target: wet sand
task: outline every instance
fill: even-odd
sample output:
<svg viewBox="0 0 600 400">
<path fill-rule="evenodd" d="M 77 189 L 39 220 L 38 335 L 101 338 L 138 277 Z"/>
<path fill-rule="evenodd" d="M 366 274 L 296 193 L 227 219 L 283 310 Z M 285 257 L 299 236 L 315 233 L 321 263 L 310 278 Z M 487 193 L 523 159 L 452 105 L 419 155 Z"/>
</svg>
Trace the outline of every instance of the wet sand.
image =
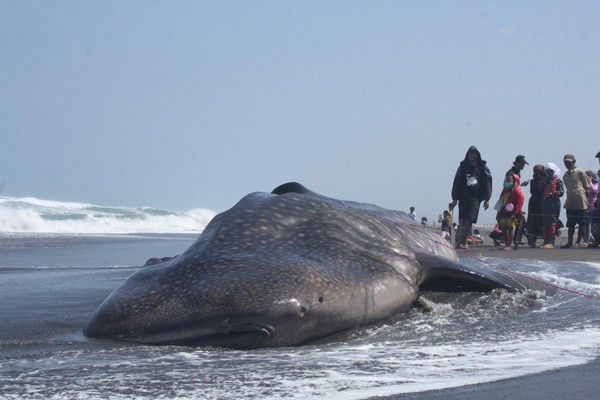
<svg viewBox="0 0 600 400">
<path fill-rule="evenodd" d="M 493 244 L 493 240 L 488 236 L 492 229 L 484 227 L 485 228 L 478 228 L 484 240 L 483 245 L 474 245 L 465 250 L 459 250 L 459 254 L 470 257 L 495 257 L 509 259 L 534 259 L 544 261 L 570 261 L 593 262 L 600 262 L 600 249 L 587 248 L 587 244 L 569 249 L 562 249 L 561 246 L 567 243 L 567 234 L 566 229 L 561 229 L 561 235 L 556 237 L 555 242 L 555 248 L 549 249 L 531 248 L 527 243 L 527 237 L 522 238 L 523 243 L 518 245 L 517 250 L 503 251 Z M 539 246 L 543 244 L 542 238 L 538 238 L 536 245 Z"/>
<path fill-rule="evenodd" d="M 543 400 L 582 399 L 595 399 L 600 398 L 600 386 L 597 381 L 600 374 L 600 359 L 597 354 L 596 360 L 583 365 L 567 367 L 536 374 L 491 382 L 445 389 L 383 397 L 376 397 L 372 399 L 386 399 L 390 400 L 401 399 L 426 400 L 457 400 L 484 399 L 489 400 L 512 399 Z M 516 251 L 501 251 L 493 244 L 493 240 L 488 235 L 491 229 L 479 228 L 484 240 L 484 245 L 472 246 L 466 250 L 461 250 L 460 254 L 465 257 L 495 257 L 509 259 L 533 259 L 547 261 L 563 261 L 600 262 L 600 249 L 577 248 L 565 249 L 558 248 L 567 242 L 566 230 L 555 240 L 556 248 L 548 249 L 530 248 L 526 243 L 519 246 Z M 541 245 L 542 241 L 538 238 L 537 245 Z M 527 242 L 525 236 L 522 241 Z"/>
</svg>

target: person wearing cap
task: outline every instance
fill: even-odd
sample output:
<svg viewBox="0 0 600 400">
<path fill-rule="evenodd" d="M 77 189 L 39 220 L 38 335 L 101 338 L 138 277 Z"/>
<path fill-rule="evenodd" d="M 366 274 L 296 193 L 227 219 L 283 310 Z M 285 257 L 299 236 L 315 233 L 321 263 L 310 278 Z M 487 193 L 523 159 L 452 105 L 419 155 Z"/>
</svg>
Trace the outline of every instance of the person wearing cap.
<svg viewBox="0 0 600 400">
<path fill-rule="evenodd" d="M 567 216 L 568 239 L 566 244 L 560 248 L 569 248 L 573 247 L 573 241 L 575 226 L 578 225 L 578 233 L 576 245 L 578 247 L 583 235 L 583 228 L 586 222 L 588 203 L 589 182 L 587 176 L 584 171 L 576 166 L 576 160 L 573 154 L 566 154 L 563 159 L 564 164 L 567 170 L 563 177 L 563 182 L 565 187 L 566 199 L 564 206 L 566 210 Z"/>
<path fill-rule="evenodd" d="M 599 151 L 596 155 L 595 157 L 599 159 L 599 160 L 598 160 L 600 164 L 600 151 Z M 598 176 L 600 176 L 600 168 L 597 173 L 598 173 Z"/>
<path fill-rule="evenodd" d="M 468 249 L 467 240 L 468 235 L 471 231 L 472 225 L 477 222 L 480 205 L 483 200 L 485 210 L 489 209 L 489 200 L 492 194 L 492 176 L 485 160 L 482 160 L 480 152 L 475 146 L 471 146 L 466 153 L 464 160 L 461 161 L 454 177 L 451 194 L 452 202 L 448 205 L 451 212 L 458 202 L 459 214 L 459 230 L 456 236 L 456 244 L 458 248 Z"/>
<path fill-rule="evenodd" d="M 525 166 L 529 164 L 526 160 L 525 156 L 523 155 L 517 155 L 514 162 L 513 161 L 513 166 L 507 171 L 506 175 L 511 174 L 513 174 L 516 178 L 520 186 L 527 186 L 528 182 L 529 181 L 521 181 L 521 172 Z"/>
</svg>

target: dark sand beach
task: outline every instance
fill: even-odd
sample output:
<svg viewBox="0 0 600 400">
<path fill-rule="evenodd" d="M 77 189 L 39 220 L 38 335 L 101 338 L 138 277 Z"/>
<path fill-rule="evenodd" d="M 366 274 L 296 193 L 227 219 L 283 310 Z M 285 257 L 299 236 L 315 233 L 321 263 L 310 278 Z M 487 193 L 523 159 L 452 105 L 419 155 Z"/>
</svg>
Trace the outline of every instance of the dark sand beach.
<svg viewBox="0 0 600 400">
<path fill-rule="evenodd" d="M 600 373 L 600 358 L 598 357 L 593 361 L 586 364 L 558 369 L 521 377 L 452 388 L 384 397 L 377 397 L 373 399 L 456 400 L 481 399 L 495 400 L 508 399 L 549 400 L 567 399 L 596 399 L 600 397 L 600 387 L 598 380 Z M 566 229 L 556 239 L 556 248 L 549 249 L 530 248 L 526 243 L 519 246 L 516 251 L 501 251 L 493 244 L 493 240 L 488 236 L 491 230 L 487 228 L 479 228 L 484 240 L 484 245 L 471 246 L 468 250 L 461 250 L 462 255 L 468 257 L 494 257 L 510 259 L 532 259 L 548 261 L 563 261 L 600 262 L 600 249 L 577 248 L 565 249 L 559 247 L 567 242 Z M 538 246 L 543 243 L 538 239 Z M 527 238 L 522 238 L 525 243 Z"/>
<path fill-rule="evenodd" d="M 459 253 L 469 257 L 495 257 L 509 259 L 534 259 L 544 261 L 569 261 L 600 262 L 600 249 L 587 248 L 587 244 L 581 246 L 568 249 L 562 249 L 559 247 L 567 243 L 567 233 L 565 228 L 561 229 L 561 234 L 555 238 L 555 248 L 549 249 L 531 248 L 527 243 L 527 238 L 523 237 L 522 242 L 517 248 L 517 250 L 507 251 L 502 251 L 496 246 L 494 246 L 493 241 L 489 236 L 491 229 L 488 227 L 478 228 L 484 240 L 483 245 L 475 245 L 466 250 L 460 250 Z M 544 243 L 539 237 L 536 243 L 538 247 Z"/>
</svg>

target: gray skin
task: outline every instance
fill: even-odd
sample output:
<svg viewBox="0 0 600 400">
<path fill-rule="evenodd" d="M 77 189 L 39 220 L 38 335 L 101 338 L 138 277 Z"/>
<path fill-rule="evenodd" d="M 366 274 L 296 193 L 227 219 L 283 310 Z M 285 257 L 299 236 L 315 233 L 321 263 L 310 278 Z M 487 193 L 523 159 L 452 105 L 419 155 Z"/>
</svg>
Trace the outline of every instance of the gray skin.
<svg viewBox="0 0 600 400">
<path fill-rule="evenodd" d="M 226 347 L 243 349 L 301 345 L 353 327 L 375 323 L 398 314 L 410 308 L 418 297 L 420 289 L 451 291 L 505 289 L 513 291 L 527 288 L 518 278 L 497 271 L 473 269 L 461 266 L 451 245 L 441 238 L 438 231 L 432 232 L 418 225 L 403 212 L 387 210 L 376 206 L 332 199 L 315 193 L 296 183 L 280 185 L 271 193 L 251 193 L 230 209 L 218 215 L 209 223 L 196 242 L 184 253 L 171 259 L 159 259 L 137 271 L 109 296 L 91 316 L 84 329 L 85 336 L 150 344 L 177 344 Z"/>
</svg>

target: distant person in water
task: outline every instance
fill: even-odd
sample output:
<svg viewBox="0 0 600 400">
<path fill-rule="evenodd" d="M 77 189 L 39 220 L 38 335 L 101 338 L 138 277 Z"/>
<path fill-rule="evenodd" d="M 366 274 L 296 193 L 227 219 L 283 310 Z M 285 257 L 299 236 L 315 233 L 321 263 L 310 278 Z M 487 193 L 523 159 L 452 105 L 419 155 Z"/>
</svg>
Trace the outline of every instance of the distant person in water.
<svg viewBox="0 0 600 400">
<path fill-rule="evenodd" d="M 480 152 L 475 146 L 471 146 L 468 150 L 463 161 L 461 161 L 454 177 L 452 188 L 452 202 L 448 205 L 451 211 L 458 203 L 459 213 L 459 230 L 457 236 L 457 248 L 468 248 L 467 241 L 468 234 L 471 232 L 472 225 L 477 222 L 481 202 L 483 202 L 486 210 L 489 208 L 489 200 L 492 194 L 492 175 L 487 165 L 486 161 L 482 160 Z"/>
</svg>

